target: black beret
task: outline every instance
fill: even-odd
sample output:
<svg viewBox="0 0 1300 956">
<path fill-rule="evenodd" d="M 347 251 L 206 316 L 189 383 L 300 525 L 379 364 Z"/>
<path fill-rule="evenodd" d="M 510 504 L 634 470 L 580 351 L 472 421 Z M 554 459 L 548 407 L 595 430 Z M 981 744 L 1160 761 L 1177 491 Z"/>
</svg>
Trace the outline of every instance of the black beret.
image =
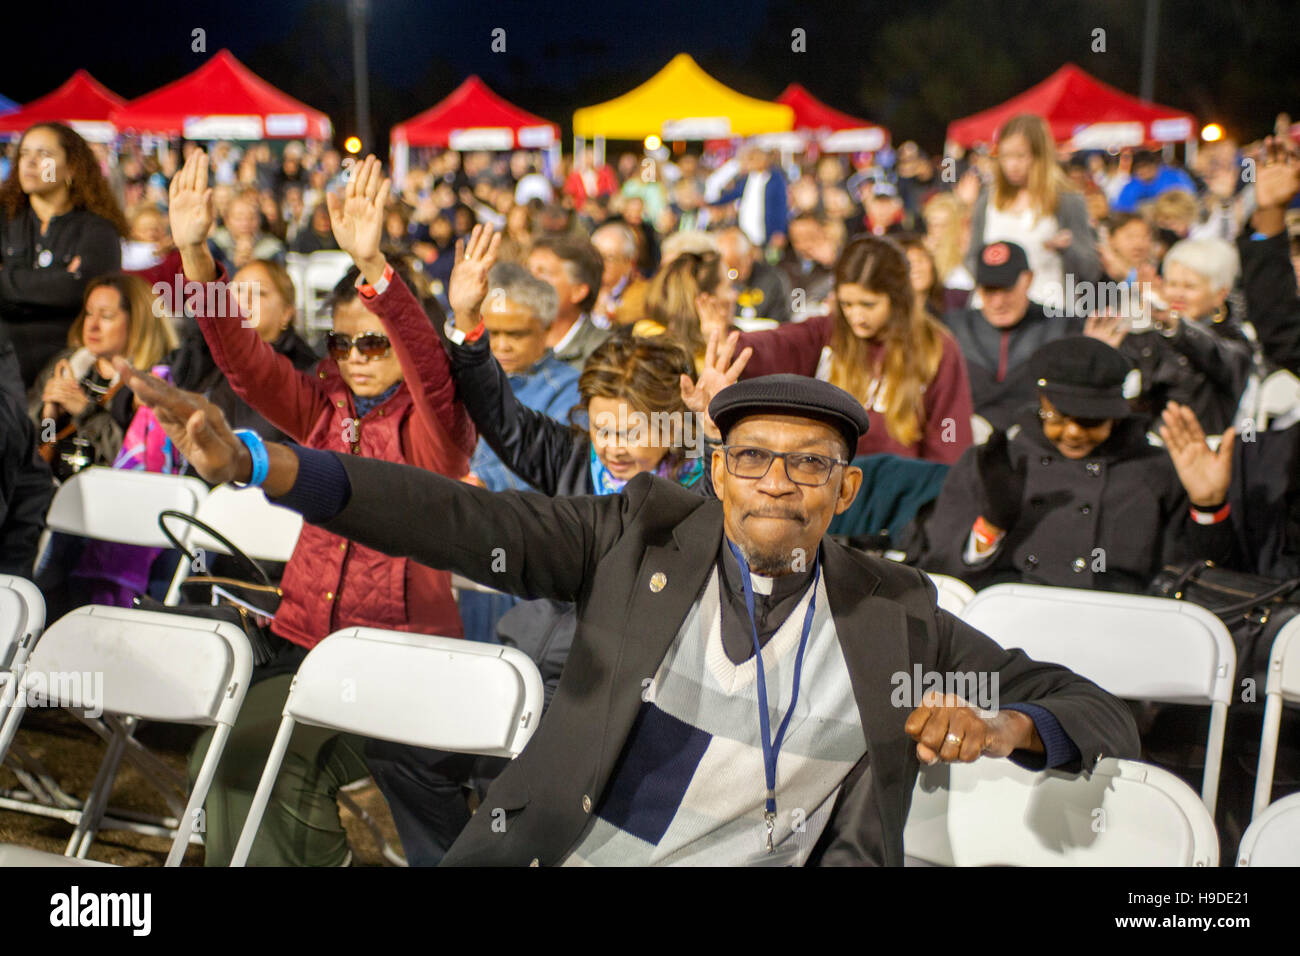
<svg viewBox="0 0 1300 956">
<path fill-rule="evenodd" d="M 1030 358 L 1030 369 L 1038 387 L 1061 414 L 1077 418 L 1124 418 L 1132 412 L 1123 394 L 1125 381 L 1131 369 L 1129 359 L 1109 345 L 1089 336 L 1069 336 L 1044 344 Z"/>
<path fill-rule="evenodd" d="M 859 438 L 868 431 L 869 421 L 863 405 L 848 392 L 827 382 L 797 374 L 774 374 L 741 381 L 720 391 L 709 404 L 709 413 L 725 440 L 730 428 L 744 417 L 764 413 L 800 416 L 823 421 L 839 430 L 845 440 L 850 458 L 855 455 Z"/>
</svg>

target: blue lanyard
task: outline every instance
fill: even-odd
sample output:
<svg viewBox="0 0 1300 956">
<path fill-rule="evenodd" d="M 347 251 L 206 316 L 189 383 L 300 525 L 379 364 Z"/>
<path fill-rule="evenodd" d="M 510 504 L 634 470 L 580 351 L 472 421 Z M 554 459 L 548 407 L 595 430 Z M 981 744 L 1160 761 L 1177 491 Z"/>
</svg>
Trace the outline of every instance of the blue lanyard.
<svg viewBox="0 0 1300 956">
<path fill-rule="evenodd" d="M 771 736 L 765 673 L 757 631 L 751 574 L 747 562 L 734 543 L 727 539 L 727 543 L 739 565 L 747 610 L 750 620 L 755 652 L 759 716 L 766 785 L 765 820 L 767 827 L 767 850 L 774 853 L 773 836 L 776 813 L 776 767 L 785 734 L 797 703 L 804 655 L 815 612 L 816 591 L 820 574 L 819 553 L 815 560 L 811 590 L 802 628 L 795 665 L 791 703 L 778 728 L 775 741 Z"/>
</svg>

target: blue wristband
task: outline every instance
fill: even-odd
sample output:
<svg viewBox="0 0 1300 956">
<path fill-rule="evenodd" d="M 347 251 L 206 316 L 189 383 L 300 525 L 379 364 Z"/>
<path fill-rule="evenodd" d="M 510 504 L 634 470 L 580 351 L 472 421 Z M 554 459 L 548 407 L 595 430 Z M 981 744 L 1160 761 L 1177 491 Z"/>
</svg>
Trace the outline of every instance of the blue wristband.
<svg viewBox="0 0 1300 956">
<path fill-rule="evenodd" d="M 264 442 L 260 435 L 250 429 L 241 429 L 234 432 L 235 436 L 246 446 L 250 454 L 252 462 L 252 471 L 248 483 L 231 482 L 240 487 L 261 486 L 269 475 L 269 456 Z"/>
</svg>

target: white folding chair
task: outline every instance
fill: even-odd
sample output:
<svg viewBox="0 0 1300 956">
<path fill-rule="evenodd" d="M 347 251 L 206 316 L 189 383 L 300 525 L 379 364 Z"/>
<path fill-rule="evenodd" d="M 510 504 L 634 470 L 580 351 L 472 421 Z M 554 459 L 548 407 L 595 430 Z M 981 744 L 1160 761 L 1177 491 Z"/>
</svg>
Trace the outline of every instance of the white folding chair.
<svg viewBox="0 0 1300 956">
<path fill-rule="evenodd" d="M 310 254 L 303 275 L 303 285 L 305 304 L 304 326 L 310 339 L 315 331 L 331 329 L 332 317 L 319 315 L 323 303 L 351 266 L 353 261 L 346 252 L 326 250 Z"/>
<path fill-rule="evenodd" d="M 41 593 L 31 581 L 17 576 L 0 575 L 0 737 L 2 737 L 32 649 L 44 628 L 45 618 L 45 604 Z M 13 748 L 4 761 L 16 775 L 24 791 L 0 791 L 0 808 L 5 808 L 5 800 L 12 800 L 22 808 L 33 801 L 58 802 L 51 790 L 62 793 L 44 768 L 29 754 L 19 748 Z"/>
<path fill-rule="evenodd" d="M 1269 374 L 1260 384 L 1258 396 L 1258 409 L 1256 417 L 1256 429 L 1285 428 L 1300 418 L 1300 378 L 1288 370 L 1282 369 Z"/>
<path fill-rule="evenodd" d="M 48 546 L 49 532 L 60 532 L 112 542 L 158 548 L 172 548 L 157 524 L 158 515 L 165 510 L 176 510 L 193 515 L 208 492 L 207 486 L 198 478 L 92 466 L 75 474 L 60 486 L 53 498 L 46 519 L 47 529 L 40 550 L 42 556 Z"/>
<path fill-rule="evenodd" d="M 947 826 L 955 866 L 1218 866 L 1218 840 L 1212 817 L 1192 789 L 1170 772 L 1146 763 L 1106 757 L 1091 772 L 1077 775 L 1051 771 L 1032 772 L 1004 759 L 983 758 L 972 763 L 951 764 Z"/>
<path fill-rule="evenodd" d="M 295 292 L 295 326 L 299 333 L 306 337 L 306 321 L 309 303 L 307 295 L 306 274 L 309 256 L 305 254 L 290 252 L 285 256 L 285 268 L 293 283 Z"/>
<path fill-rule="evenodd" d="M 199 502 L 195 517 L 225 537 L 251 559 L 286 563 L 293 553 L 304 522 L 299 513 L 271 503 L 260 488 L 253 487 L 240 489 L 230 485 L 220 485 Z M 222 543 L 199 528 L 191 528 L 185 542 L 191 553 L 198 554 L 202 552 L 228 554 L 228 550 Z M 169 605 L 178 603 L 181 585 L 194 569 L 188 561 L 180 561 L 164 602 Z"/>
<path fill-rule="evenodd" d="M 1280 867 L 1300 867 L 1300 792 L 1277 801 L 1255 816 L 1242 837 L 1237 856 L 1237 867 L 1275 866 Z"/>
<path fill-rule="evenodd" d="M 1279 630 L 1275 638 L 1270 655 L 1265 691 L 1265 709 L 1252 812 L 1252 820 L 1260 814 L 1270 803 L 1283 708 L 1285 703 L 1300 703 L 1300 617 L 1295 617 Z"/>
<path fill-rule="evenodd" d="M 45 558 L 53 531 L 117 543 L 168 549 L 172 546 L 157 524 L 160 512 L 173 509 L 192 515 L 209 492 L 207 486 L 197 478 L 93 466 L 74 475 L 59 487 L 49 508 L 37 562 L 38 569 Z M 178 781 L 177 774 L 134 739 L 135 718 L 129 718 L 109 727 L 105 721 L 77 715 L 86 725 L 111 744 L 112 751 L 129 760 L 159 791 L 174 816 L 184 808 L 172 795 Z M 48 800 L 36 791 L 33 800 L 0 796 L 0 807 L 61 818 L 82 826 L 82 809 L 81 802 L 59 789 L 42 767 L 38 772 L 47 785 Z M 113 811 L 101 821 L 105 827 L 122 825 L 142 834 L 169 833 L 173 820 Z M 36 768 L 39 762 L 23 759 Z M 183 529 L 182 543 L 189 529 Z M 111 791 L 112 777 L 106 784 Z"/>
<path fill-rule="evenodd" d="M 940 763 L 932 766 L 922 765 L 919 770 L 903 835 L 905 866 L 954 866 L 947 828 L 949 764 Z"/>
<path fill-rule="evenodd" d="M 455 639 L 365 628 L 350 628 L 329 635 L 306 655 L 291 685 L 281 724 L 232 859 L 234 867 L 246 864 L 294 729 L 298 722 L 426 748 L 515 758 L 521 752 L 540 721 L 543 698 L 542 680 L 533 661 L 517 649 Z M 341 689 L 349 691 L 345 703 Z"/>
<path fill-rule="evenodd" d="M 45 631 L 29 658 L 21 692 L 0 741 L 0 755 L 6 751 L 30 698 L 50 706 L 101 710 L 106 714 L 216 727 L 186 807 L 178 820 L 166 865 L 178 867 L 193 833 L 223 749 L 247 689 L 252 667 L 252 655 L 246 636 L 235 625 L 167 613 L 89 605 L 69 613 Z M 111 742 L 82 815 L 82 823 L 99 820 L 107 805 L 111 780 L 106 771 L 124 745 L 118 740 Z M 0 846 L 0 865 L 31 864 L 34 851 Z M 89 847 L 89 839 L 67 850 L 64 857 L 84 859 Z"/>
<path fill-rule="evenodd" d="M 1188 602 L 1146 596 L 1005 583 L 979 591 L 962 612 L 961 618 L 1007 648 L 1020 648 L 1036 660 L 1062 664 L 1115 696 L 1128 699 L 1211 706 L 1211 720 L 1207 739 L 1202 797 L 1212 817 L 1215 810 L 1228 708 L 1236 664 L 1235 646 L 1224 624 L 1208 610 Z"/>
<path fill-rule="evenodd" d="M 936 586 L 938 606 L 954 615 L 960 616 L 961 612 L 974 596 L 975 592 L 972 588 L 960 579 L 942 574 L 926 572 Z"/>
</svg>

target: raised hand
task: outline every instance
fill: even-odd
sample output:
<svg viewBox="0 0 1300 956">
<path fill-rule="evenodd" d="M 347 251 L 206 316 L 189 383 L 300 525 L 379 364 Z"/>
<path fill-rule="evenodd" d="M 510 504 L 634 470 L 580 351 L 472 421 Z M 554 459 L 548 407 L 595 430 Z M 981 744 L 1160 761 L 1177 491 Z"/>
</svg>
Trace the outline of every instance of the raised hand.
<svg viewBox="0 0 1300 956">
<path fill-rule="evenodd" d="M 1300 188 L 1300 161 L 1286 146 L 1269 137 L 1256 155 L 1256 178 L 1254 189 L 1257 208 L 1253 219 L 1255 228 L 1267 235 L 1275 235 L 1285 227 L 1285 209 Z"/>
<path fill-rule="evenodd" d="M 117 357 L 113 364 L 127 385 L 142 404 L 152 409 L 158 421 L 174 445 L 204 479 L 214 483 L 248 479 L 251 473 L 251 459 L 247 450 L 231 430 L 219 408 L 198 394 L 181 390 L 152 375 L 137 371 L 124 359 Z"/>
<path fill-rule="evenodd" d="M 739 331 L 732 331 L 723 342 L 721 331 L 715 328 L 710 335 L 703 366 L 696 381 L 692 382 L 690 376 L 682 373 L 680 381 L 681 396 L 688 410 L 696 414 L 701 431 L 709 438 L 716 440 L 720 439 L 720 433 L 708 412 L 708 406 L 717 393 L 736 382 L 753 354 L 753 347 L 746 347 L 733 362 L 731 358 L 739 339 Z"/>
<path fill-rule="evenodd" d="M 331 193 L 326 198 L 333 233 L 340 248 L 348 253 L 370 282 L 378 281 L 384 271 L 385 263 L 378 250 L 383 233 L 385 209 L 391 188 L 391 180 L 383 177 L 381 164 L 373 154 L 367 157 L 348 180 L 341 196 Z M 370 274 L 377 267 L 377 274 Z"/>
<path fill-rule="evenodd" d="M 214 220 L 213 201 L 213 190 L 208 187 L 208 156 L 202 149 L 195 149 L 191 153 L 181 170 L 173 177 L 169 186 L 168 212 L 172 238 L 180 250 L 204 245 Z"/>
<path fill-rule="evenodd" d="M 1226 502 L 1232 471 L 1232 458 L 1235 430 L 1231 427 L 1224 432 L 1218 450 L 1212 450 L 1207 443 L 1202 427 L 1191 408 L 1170 401 L 1162 413 L 1162 423 L 1159 432 L 1191 504 L 1199 508 L 1219 507 Z"/>
<path fill-rule="evenodd" d="M 495 234 L 492 224 L 474 226 L 467 242 L 458 238 L 455 248 L 455 263 L 449 279 L 448 298 L 459 328 L 468 332 L 478 323 L 481 306 L 488 292 L 488 274 L 496 262 L 502 234 Z"/>
<path fill-rule="evenodd" d="M 1113 348 L 1118 349 L 1127 336 L 1128 332 L 1128 324 L 1122 316 L 1099 314 L 1095 313 L 1086 319 L 1084 329 L 1084 335 L 1100 340 Z"/>
</svg>

